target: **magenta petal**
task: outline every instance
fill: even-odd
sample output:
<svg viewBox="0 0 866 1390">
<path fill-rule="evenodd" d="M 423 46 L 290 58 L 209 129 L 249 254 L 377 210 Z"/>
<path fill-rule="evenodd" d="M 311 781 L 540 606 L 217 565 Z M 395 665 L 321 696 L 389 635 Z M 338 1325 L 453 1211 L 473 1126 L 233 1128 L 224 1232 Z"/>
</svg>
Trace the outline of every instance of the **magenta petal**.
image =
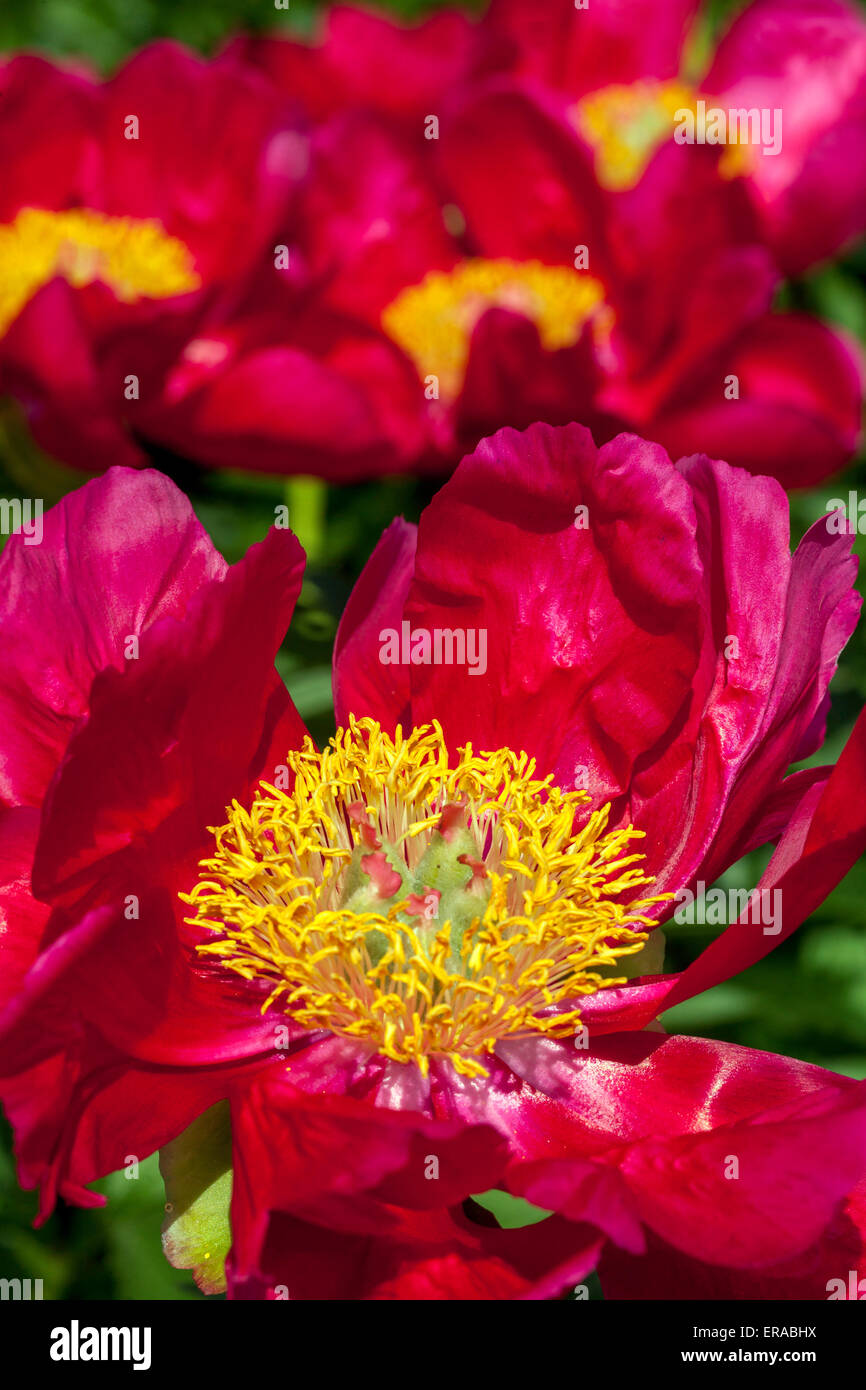
<svg viewBox="0 0 866 1390">
<path fill-rule="evenodd" d="M 860 1182 L 843 1209 L 831 1221 L 814 1245 L 790 1259 L 754 1268 L 713 1265 L 686 1254 L 648 1230 L 646 1255 L 636 1258 L 610 1244 L 606 1245 L 598 1270 L 606 1298 L 616 1299 L 647 1299 L 826 1300 L 832 1289 L 838 1289 L 840 1278 L 847 1298 L 851 1287 L 849 1270 L 857 1281 L 866 1269 L 864 1245 L 866 1187 Z"/>
<path fill-rule="evenodd" d="M 645 1248 L 645 1240 L 635 1204 L 627 1185 L 614 1166 L 562 1158 L 513 1165 L 508 1177 L 509 1187 L 534 1205 L 557 1213 L 576 1222 L 585 1222 L 604 1232 L 616 1245 L 634 1254 L 641 1254 Z"/>
<path fill-rule="evenodd" d="M 415 575 L 405 615 L 414 627 L 481 630 L 486 640 L 486 669 L 443 665 L 411 666 L 414 723 L 438 717 L 452 746 L 511 747 L 536 756 L 542 773 L 555 770 L 561 786 L 587 785 L 602 802 L 628 784 L 635 763 L 664 735 L 689 697 L 698 658 L 699 566 L 688 486 L 657 447 L 625 435 L 598 451 L 584 428 L 535 425 L 522 434 L 506 429 L 480 444 L 426 509 L 420 524 Z M 586 527 L 576 525 L 580 505 L 589 519 Z"/>
<path fill-rule="evenodd" d="M 826 783 L 816 782 L 803 798 L 756 889 L 781 894 L 781 932 L 769 935 L 751 922 L 749 911 L 722 933 L 682 975 L 666 1001 L 668 1007 L 709 988 L 763 958 L 802 923 L 826 897 L 866 850 L 866 804 L 860 793 L 866 779 L 866 713 L 861 713 L 853 732 Z"/>
<path fill-rule="evenodd" d="M 861 603 L 852 588 L 856 570 L 849 537 L 831 535 L 822 521 L 811 529 L 791 560 L 788 551 L 788 505 L 778 484 L 697 457 L 680 465 L 693 490 L 698 522 L 698 545 L 704 562 L 705 610 L 709 620 L 701 672 L 694 684 L 695 703 L 678 737 L 632 783 L 629 812 L 647 835 L 650 858 L 664 845 L 666 852 L 657 887 L 674 891 L 697 876 L 709 883 L 742 853 L 742 836 L 754 839 L 754 827 L 768 796 L 773 797 L 790 762 L 803 754 L 806 735 L 813 738 L 839 654 L 855 626 Z"/>
<path fill-rule="evenodd" d="M 381 110 L 396 122 L 404 122 L 408 134 L 420 134 L 426 113 L 434 111 L 459 79 L 468 78 L 487 55 L 489 43 L 482 48 L 478 26 L 454 9 L 438 11 L 419 23 L 409 24 L 350 5 L 334 4 L 320 14 L 313 42 L 297 42 L 281 35 L 241 37 L 229 45 L 229 52 L 266 73 L 277 87 L 294 101 L 300 101 L 317 122 L 346 107 Z"/>
<path fill-rule="evenodd" d="M 409 723 L 409 672 L 407 666 L 383 664 L 380 658 L 384 633 L 390 629 L 399 632 L 414 567 L 417 529 L 398 517 L 387 528 L 353 589 L 342 616 L 336 637 L 333 661 L 333 681 L 335 710 L 338 727 L 347 724 L 350 713 L 377 719 L 385 729 L 392 731 L 397 723 Z"/>
<path fill-rule="evenodd" d="M 274 529 L 222 578 L 203 586 L 180 618 L 164 616 L 142 637 L 138 658 L 125 663 L 126 670 L 105 670 L 93 685 L 88 723 L 72 739 L 46 807 L 33 878 L 40 896 L 57 895 L 65 879 L 77 897 L 87 876 L 97 881 L 108 856 L 136 850 L 172 817 L 163 853 L 179 853 L 179 844 L 196 851 L 207 826 L 221 823 L 225 806 L 261 775 L 273 776 L 272 743 L 280 727 L 279 754 L 300 745 L 305 731 L 273 667 L 274 657 L 289 623 L 303 572 L 303 553 L 291 532 Z M 188 870 L 193 880 L 195 857 Z"/>
<path fill-rule="evenodd" d="M 777 796 L 790 762 L 814 750 L 823 736 L 829 680 L 859 612 L 850 539 L 816 524 L 791 559 L 787 500 L 779 484 L 698 456 L 674 465 L 661 449 L 626 434 L 597 450 L 585 429 L 534 425 L 522 434 L 504 429 L 465 459 L 422 516 L 408 601 L 397 619 L 409 564 L 408 551 L 375 607 L 395 540 L 386 543 L 349 608 L 387 614 L 388 622 L 365 632 L 366 661 L 360 695 L 367 712 L 380 712 L 385 679 L 394 689 L 386 705 L 391 723 L 441 721 L 450 746 L 525 750 L 564 787 L 585 786 L 597 805 L 611 800 L 613 823 L 632 822 L 646 835 L 641 848 L 659 891 L 675 892 L 701 876 L 710 882 L 762 834 L 777 836 L 799 783 Z M 417 630 L 462 632 L 475 640 L 476 657 L 457 664 L 415 662 L 408 639 Z M 398 663 L 376 672 L 372 643 L 391 630 Z M 352 652 L 352 670 L 363 670 L 359 640 Z M 338 691 L 347 656 L 337 650 Z"/>
<path fill-rule="evenodd" d="M 543 98 L 504 84 L 490 84 L 471 90 L 461 107 L 443 123 L 437 150 L 446 191 L 465 217 L 471 237 L 487 257 L 537 258 L 554 266 L 572 261 L 575 245 L 592 246 L 594 274 L 603 272 L 599 262 L 605 253 L 604 237 L 600 235 L 605 210 L 589 156 L 556 106 L 551 108 Z"/>
<path fill-rule="evenodd" d="M 147 459 L 119 418 L 116 402 L 122 398 L 123 373 L 103 372 L 82 309 L 82 292 L 74 290 L 59 277 L 40 288 L 0 340 L 0 387 L 21 399 L 32 435 L 44 450 L 83 472 L 103 471 L 114 465 L 142 467 Z"/>
<path fill-rule="evenodd" d="M 606 1034 L 641 1030 L 667 1006 L 666 1001 L 679 978 L 679 975 L 660 975 L 649 978 L 641 979 L 624 986 L 604 989 L 580 1000 L 581 1019 L 593 1037 L 600 1037 Z"/>
<path fill-rule="evenodd" d="M 591 1041 L 589 1050 L 547 1040 L 520 1040 L 497 1049 L 512 1074 L 495 1068 L 482 1088 L 458 1079 L 433 1087 L 438 1113 L 496 1125 L 507 1137 L 512 1158 L 507 1177 L 510 1188 L 576 1221 L 589 1220 L 632 1252 L 642 1248 L 638 1221 L 681 1250 L 716 1263 L 752 1266 L 779 1262 L 807 1249 L 818 1240 L 862 1173 L 866 1118 L 866 1086 L 801 1062 L 709 1040 L 635 1032 Z M 738 1161 L 737 1182 L 732 1179 L 731 1158 Z"/>
<path fill-rule="evenodd" d="M 673 78 L 679 71 L 684 40 L 697 7 L 697 0 L 672 0 L 662 8 L 648 0 L 629 0 L 628 5 L 592 3 L 575 12 L 574 0 L 546 0 L 542 6 L 530 0 L 493 0 L 483 25 L 499 39 L 509 41 L 515 48 L 514 64 L 518 71 L 537 77 L 550 86 L 560 86 L 572 100 L 589 90 L 616 83 L 630 83 L 640 78 Z"/>
<path fill-rule="evenodd" d="M 37 953 L 50 910 L 33 898 L 30 889 L 30 870 L 39 828 L 39 812 L 30 808 L 18 807 L 12 809 L 0 808 L 0 1012 L 16 995 Z"/>
<path fill-rule="evenodd" d="M 703 380 L 690 389 L 679 391 L 646 428 L 675 455 L 700 449 L 756 473 L 773 474 L 787 487 L 810 487 L 847 465 L 861 438 L 864 369 L 862 349 L 840 332 L 802 314 L 773 314 L 756 321 L 736 340 L 703 363 Z M 738 379 L 739 399 L 725 399 L 724 389 L 730 375 Z"/>
<path fill-rule="evenodd" d="M 93 193 L 94 146 L 92 124 L 99 97 L 97 82 L 62 68 L 40 56 L 25 53 L 3 63 L 3 119 L 0 123 L 0 164 L 7 173 L 0 191 L 0 222 L 11 222 L 22 206 L 58 208 L 81 205 L 83 191 L 86 205 Z M 22 148 L 21 129 L 28 130 L 26 150 Z M 15 178 L 8 176 L 14 168 Z"/>
<path fill-rule="evenodd" d="M 157 40 L 139 49 L 101 89 L 99 145 L 107 213 L 157 219 L 192 250 L 197 269 L 206 282 L 240 279 L 263 254 L 270 254 L 288 210 L 293 186 L 305 174 L 309 155 L 307 139 L 283 98 L 249 66 L 224 58 L 210 62 L 173 41 Z M 143 138 L 129 142 L 115 137 L 129 112 L 138 114 Z"/>
<path fill-rule="evenodd" d="M 142 634 L 161 617 L 180 618 L 201 587 L 222 576 L 227 568 L 180 490 L 161 474 L 117 469 L 70 494 L 44 515 L 42 544 L 29 544 L 24 536 L 12 537 L 0 560 L 0 720 L 5 728 L 0 772 L 0 794 L 8 803 L 38 805 L 73 732 L 87 711 L 91 684 L 100 670 L 123 670 L 128 639 Z"/>
<path fill-rule="evenodd" d="M 456 407 L 456 430 L 472 449 L 479 438 L 507 425 L 522 430 L 540 419 L 551 424 L 566 424 L 576 419 L 592 427 L 598 416 L 593 398 L 600 379 L 591 332 L 585 331 L 573 346 L 550 352 L 542 346 L 536 326 L 524 315 L 497 308 L 484 313 L 473 332 L 463 389 Z"/>
<path fill-rule="evenodd" d="M 802 810 L 813 808 L 819 796 L 833 768 L 828 766 L 805 769 L 785 777 L 775 792 L 762 803 L 761 808 L 752 826 L 748 829 L 740 843 L 740 851 L 744 855 L 755 849 L 780 839 L 789 825 Z"/>
<path fill-rule="evenodd" d="M 866 1086 L 860 1084 L 841 1097 L 833 1091 L 808 1098 L 801 1106 L 777 1120 L 770 1115 L 727 1126 L 717 1132 L 639 1143 L 628 1153 L 621 1170 L 633 1193 L 643 1220 L 665 1239 L 692 1256 L 723 1265 L 760 1266 L 790 1258 L 816 1242 L 863 1171 L 863 1156 L 866 1149 Z M 708 1213 L 724 1209 L 724 1220 L 708 1220 Z"/>
<path fill-rule="evenodd" d="M 444 225 L 440 197 L 426 162 L 384 122 L 355 110 L 334 118 L 317 131 L 310 181 L 305 193 L 300 237 L 312 276 L 326 284 L 326 304 L 378 326 L 382 310 L 407 286 L 420 282 L 429 271 L 452 269 L 456 248 Z"/>
<path fill-rule="evenodd" d="M 781 110 L 781 147 L 776 154 L 758 156 L 749 177 L 779 261 L 792 274 L 836 251 L 843 242 L 866 226 L 862 191 L 866 142 L 866 24 L 858 7 L 843 0 L 755 0 L 740 13 L 721 42 L 702 88 L 724 107 Z"/>
<path fill-rule="evenodd" d="M 607 1153 L 616 1146 L 715 1129 L 774 1108 L 800 1106 L 810 1096 L 849 1093 L 857 1084 L 813 1065 L 713 1040 L 672 1036 L 651 1032 L 631 1032 L 590 1040 L 589 1050 L 577 1048 L 569 1041 L 529 1040 L 524 1047 L 513 1043 L 503 1055 L 511 1074 L 497 1072 L 482 1097 L 477 1088 L 453 1086 L 449 1101 L 463 1117 L 500 1125 L 511 1135 L 511 1150 L 515 1159 L 595 1157 Z M 514 1085 L 518 1076 L 526 1089 Z"/>
<path fill-rule="evenodd" d="M 238 466 L 282 473 L 289 467 L 342 481 L 398 470 L 423 454 L 426 444 L 421 408 L 423 399 L 415 370 L 403 354 L 384 334 L 344 317 L 319 316 L 312 333 L 310 319 L 299 325 L 290 299 L 263 316 L 216 322 L 205 337 L 192 342 L 168 378 L 164 398 L 148 411 L 147 427 L 152 436 L 182 452 L 193 444 L 196 456 L 212 466 Z M 213 363 L 195 360 L 202 343 L 215 354 Z M 286 332 L 287 315 L 293 332 Z"/>
<path fill-rule="evenodd" d="M 397 1111 L 339 1094 L 308 1095 L 292 1086 L 284 1076 L 273 1075 L 250 1088 L 233 1110 L 233 1142 L 235 1153 L 235 1181 L 232 1203 L 235 1265 L 239 1274 L 251 1273 L 258 1265 L 271 1211 L 286 1211 L 349 1231 L 381 1230 L 386 1234 L 405 1218 L 400 1215 L 456 1205 L 473 1193 L 496 1185 L 508 1158 L 505 1143 L 492 1127 L 437 1120 L 409 1111 Z M 429 1153 L 440 1158 L 439 1179 L 433 1183 L 424 1177 Z"/>
<path fill-rule="evenodd" d="M 645 1256 L 634 1257 L 610 1244 L 605 1247 L 597 1268 L 605 1298 L 614 1301 L 655 1301 L 686 1300 L 700 1303 L 716 1300 L 732 1301 L 825 1300 L 837 1268 L 856 1269 L 858 1256 L 845 1257 L 844 1248 L 859 1251 L 857 1236 L 852 1234 L 841 1249 L 838 1241 L 831 1246 L 827 1264 L 821 1267 L 814 1252 L 803 1252 L 792 1260 L 748 1269 L 710 1264 L 691 1257 L 653 1234 Z"/>
</svg>

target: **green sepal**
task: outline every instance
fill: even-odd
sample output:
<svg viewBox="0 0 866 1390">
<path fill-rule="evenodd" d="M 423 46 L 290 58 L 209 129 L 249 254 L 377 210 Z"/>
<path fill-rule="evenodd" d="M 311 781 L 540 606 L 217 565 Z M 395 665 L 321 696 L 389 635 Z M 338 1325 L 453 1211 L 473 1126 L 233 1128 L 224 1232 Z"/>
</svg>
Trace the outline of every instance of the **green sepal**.
<svg viewBox="0 0 866 1390">
<path fill-rule="evenodd" d="M 162 1234 L 163 1249 L 167 1259 L 175 1268 L 191 1270 L 197 1286 L 206 1294 L 226 1292 L 225 1261 L 231 1245 L 230 1208 L 232 1181 L 232 1160 L 229 1103 L 225 1100 L 212 1107 L 191 1124 L 182 1134 L 161 1149 L 159 1157 L 160 1170 L 165 1186 L 166 1203 Z"/>
</svg>

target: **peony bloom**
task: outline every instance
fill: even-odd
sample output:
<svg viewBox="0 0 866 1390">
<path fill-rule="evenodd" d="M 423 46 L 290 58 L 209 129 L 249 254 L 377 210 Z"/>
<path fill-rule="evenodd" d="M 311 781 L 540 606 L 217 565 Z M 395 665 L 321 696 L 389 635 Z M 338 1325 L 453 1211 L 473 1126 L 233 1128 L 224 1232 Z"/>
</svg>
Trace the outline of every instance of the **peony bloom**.
<svg viewBox="0 0 866 1390">
<path fill-rule="evenodd" d="M 866 21 L 850 0 L 753 0 L 738 13 L 699 72 L 687 43 L 702 15 L 698 0 L 671 0 L 662 13 L 648 0 L 622 5 L 615 0 L 598 0 L 578 11 L 569 0 L 553 0 L 542 8 L 527 0 L 493 0 L 484 21 L 491 54 L 511 52 L 505 64 L 517 76 L 556 92 L 575 128 L 593 152 L 598 179 L 611 190 L 634 188 L 659 149 L 681 131 L 720 146 L 722 176 L 744 184 L 759 216 L 763 236 L 786 273 L 797 273 L 866 232 L 866 207 L 862 193 L 866 136 Z M 757 111 L 744 130 L 729 127 L 729 112 Z"/>
<path fill-rule="evenodd" d="M 8 174 L 0 214 L 0 390 L 19 399 L 43 448 L 78 467 L 95 471 L 166 450 L 207 466 L 317 474 L 339 482 L 393 472 L 446 472 L 484 436 L 505 425 L 586 421 L 600 440 L 634 429 L 679 456 L 700 449 L 793 486 L 809 486 L 848 463 L 859 442 L 864 378 L 859 350 L 810 314 L 774 312 L 782 272 L 834 249 L 860 225 L 851 141 L 859 135 L 863 24 L 844 5 L 798 6 L 789 30 L 769 3 L 755 5 L 730 31 L 700 92 L 678 76 L 691 4 L 675 4 L 661 21 L 654 7 L 598 4 L 583 12 L 564 0 L 543 8 L 502 0 L 478 24 L 447 11 L 410 30 L 345 6 L 329 13 L 325 37 L 313 46 L 283 39 L 241 40 L 208 64 L 169 44 L 152 44 L 103 85 L 29 57 L 8 63 L 0 141 Z M 754 156 L 749 146 L 678 145 L 672 137 L 677 111 L 761 97 L 784 108 L 788 137 L 779 156 Z M 751 46 L 762 56 L 756 77 L 741 56 Z"/>
<path fill-rule="evenodd" d="M 615 195 L 601 191 L 565 121 L 524 92 L 504 85 L 474 95 L 443 129 L 437 150 L 451 195 L 465 217 L 467 239 L 498 265 L 539 261 L 545 285 L 500 293 L 496 311 L 480 319 L 469 353 L 464 389 L 470 414 L 487 421 L 486 409 L 519 398 L 518 327 L 527 342 L 526 302 L 540 341 L 544 366 L 530 369 L 529 381 L 541 380 L 555 404 L 556 420 L 585 418 L 603 438 L 627 427 L 664 445 L 674 457 L 700 450 L 797 487 L 812 484 L 847 463 L 858 445 L 863 394 L 862 359 L 856 344 L 808 315 L 772 310 L 779 277 L 761 243 L 745 190 L 720 179 L 713 152 L 704 147 L 667 145 L 634 188 Z M 410 291 L 386 312 L 386 323 L 396 320 L 423 362 L 438 346 L 440 337 L 425 338 L 425 314 L 437 328 L 438 300 L 429 276 L 422 291 Z M 544 311 L 560 304 L 575 305 L 569 343 L 562 345 L 562 314 L 557 308 L 553 341 Z M 484 331 L 501 344 L 492 362 L 482 355 Z M 564 413 L 577 396 L 590 396 L 585 412 Z M 556 276 L 570 276 L 571 290 L 565 293 Z M 534 418 L 549 418 L 533 401 Z M 508 178 L 501 175 L 507 149 Z"/>
<path fill-rule="evenodd" d="M 39 548 L 13 538 L 0 561 L 3 735 L 0 760 L 3 947 L 2 1086 L 24 1185 L 40 1186 L 43 1215 L 57 1196 L 92 1204 L 88 1182 L 162 1146 L 170 1185 L 197 1164 L 220 1166 L 228 1099 L 234 1169 L 229 1289 L 234 1297 L 504 1298 L 556 1296 L 601 1262 L 610 1293 L 646 1297 L 657 1279 L 702 1278 L 709 1295 L 767 1279 L 781 1296 L 819 1297 L 859 1240 L 855 1188 L 863 1173 L 866 1106 L 860 1084 L 793 1060 L 659 1031 L 658 1011 L 759 960 L 821 901 L 866 845 L 861 722 L 836 767 L 785 776 L 789 764 L 821 746 L 830 676 L 858 615 L 849 539 L 816 524 L 791 558 L 782 488 L 699 456 L 674 465 L 660 447 L 623 436 L 598 451 L 585 428 L 536 426 L 523 435 L 505 430 L 466 459 L 415 528 L 396 521 L 378 545 L 347 606 L 334 655 L 338 734 L 324 751 L 314 748 L 272 666 L 300 584 L 303 557 L 292 535 L 279 529 L 227 569 L 174 486 L 156 473 L 112 470 L 48 512 Z M 682 975 L 661 973 L 661 924 L 678 894 L 771 838 L 779 843 L 759 887 L 780 894 L 784 912 L 769 934 L 746 910 Z M 473 1196 L 502 1187 L 553 1214 L 522 1231 L 499 1230 Z M 197 1244 L 179 1218 L 167 1235 L 170 1256 L 219 1288 L 218 1246 Z"/>
<path fill-rule="evenodd" d="M 0 205 L 0 389 L 19 398 L 40 446 L 78 468 L 96 472 L 117 461 L 135 466 L 147 461 L 141 440 L 153 434 L 152 416 L 165 387 L 166 373 L 181 349 L 201 335 L 196 328 L 235 301 L 265 254 L 274 262 L 274 248 L 307 160 L 306 138 L 284 99 L 258 75 L 227 57 L 210 65 L 173 44 L 158 42 L 141 51 L 105 84 L 32 56 L 17 57 L 4 66 L 0 145 L 4 174 Z"/>
<path fill-rule="evenodd" d="M 423 125 L 429 114 L 438 112 L 450 91 L 514 61 L 514 48 L 510 37 L 499 43 L 481 26 L 456 9 L 440 9 L 418 24 L 408 24 L 369 9 L 346 4 L 333 4 L 317 15 L 317 27 L 312 39 L 293 39 L 284 33 L 272 36 L 245 35 L 231 42 L 228 51 L 263 72 L 284 91 L 291 92 L 317 124 L 350 108 L 381 114 L 415 141 L 423 138 Z"/>
<path fill-rule="evenodd" d="M 211 353 L 194 344 L 172 380 L 158 431 L 179 452 L 213 462 L 253 456 L 262 468 L 297 466 L 340 480 L 375 472 L 443 470 L 502 425 L 585 421 L 600 440 L 632 428 L 678 456 L 700 449 L 793 486 L 809 486 L 848 463 L 860 440 L 863 382 L 860 351 L 848 338 L 805 313 L 780 313 L 772 306 L 781 281 L 745 180 L 723 178 L 716 149 L 664 143 L 634 185 L 612 191 L 599 176 L 595 155 L 556 96 L 536 82 L 505 76 L 457 84 L 440 106 L 436 140 L 412 139 L 403 122 L 367 106 L 328 113 L 313 130 L 310 174 L 297 207 L 293 247 L 304 285 L 285 286 L 269 268 L 267 288 L 208 331 Z M 571 8 L 569 23 L 580 24 L 584 13 Z"/>
</svg>

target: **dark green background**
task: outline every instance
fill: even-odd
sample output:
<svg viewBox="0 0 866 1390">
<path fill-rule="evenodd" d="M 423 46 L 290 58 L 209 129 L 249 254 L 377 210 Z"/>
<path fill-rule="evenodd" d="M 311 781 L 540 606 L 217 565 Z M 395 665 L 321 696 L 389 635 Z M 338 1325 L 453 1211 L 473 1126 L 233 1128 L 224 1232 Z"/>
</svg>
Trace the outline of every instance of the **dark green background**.
<svg viewBox="0 0 866 1390">
<path fill-rule="evenodd" d="M 312 555 L 291 642 L 281 653 L 281 670 L 302 714 L 320 739 L 331 732 L 330 655 L 337 620 L 352 584 L 382 530 L 397 512 L 416 520 L 433 487 L 407 478 L 323 491 L 302 481 L 286 484 L 279 479 L 167 467 L 192 496 L 199 514 L 225 556 L 232 562 L 265 533 L 278 502 L 288 499 L 293 520 Z M 866 868 L 861 864 L 794 938 L 744 975 L 668 1013 L 665 1021 L 670 1031 L 705 1034 L 802 1058 L 857 1077 L 866 1077 Z M 198 1298 L 189 1276 L 168 1268 L 158 1242 L 163 1199 L 155 1158 L 143 1165 L 138 1182 L 116 1175 L 99 1185 L 111 1196 L 107 1210 L 84 1212 L 62 1207 L 42 1231 L 33 1232 L 34 1196 L 18 1192 L 7 1142 L 0 1150 L 0 1277 L 43 1278 L 46 1298 Z M 83 56 L 108 71 L 137 46 L 156 36 L 171 36 L 209 51 L 238 28 L 272 29 L 286 23 L 308 28 L 317 7 L 308 0 L 293 0 L 289 17 L 266 0 L 204 0 L 193 5 L 159 0 L 4 0 L 0 21 L 0 53 L 26 48 Z M 861 251 L 785 289 L 785 299 L 840 323 L 866 341 L 865 261 Z M 834 700 L 827 747 L 818 761 L 834 761 L 866 697 L 866 639 L 863 625 L 844 655 L 833 688 Z M 15 496 L 35 469 L 47 500 L 75 481 L 34 457 L 13 419 L 0 411 L 0 496 Z M 791 499 L 795 537 L 825 511 L 827 500 L 864 483 L 862 464 L 841 481 Z M 667 968 L 682 968 L 719 928 L 669 928 Z M 752 887 L 768 855 L 762 852 L 728 872 L 723 885 Z M 723 2 L 708 7 L 707 39 L 737 6 Z M 416 17 L 435 7 L 403 0 L 388 7 L 395 12 Z"/>
</svg>

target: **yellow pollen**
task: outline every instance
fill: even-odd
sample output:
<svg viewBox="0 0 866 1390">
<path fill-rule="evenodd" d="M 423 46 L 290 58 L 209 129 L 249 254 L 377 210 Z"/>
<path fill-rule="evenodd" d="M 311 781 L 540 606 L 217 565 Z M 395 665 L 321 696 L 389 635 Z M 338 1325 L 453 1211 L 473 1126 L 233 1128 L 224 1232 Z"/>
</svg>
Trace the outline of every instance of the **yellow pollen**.
<svg viewBox="0 0 866 1390">
<path fill-rule="evenodd" d="M 675 132 L 677 113 L 688 110 L 693 113 L 697 133 L 706 133 L 707 119 L 698 106 L 698 93 L 691 85 L 675 80 L 666 82 L 640 81 L 632 84 L 612 85 L 589 93 L 571 108 L 570 116 L 577 130 L 594 151 L 596 175 L 603 188 L 615 192 L 635 188 L 654 154 Z M 731 178 L 748 172 L 751 167 L 753 152 L 747 144 L 732 142 L 721 151 L 718 168 L 722 177 Z"/>
<path fill-rule="evenodd" d="M 624 981 L 608 974 L 619 957 L 637 953 L 646 939 L 644 909 L 659 898 L 636 899 L 635 890 L 651 881 L 636 865 L 642 856 L 628 851 L 640 833 L 629 827 L 607 832 L 608 806 L 589 814 L 587 793 L 560 791 L 550 777 L 536 778 L 534 760 L 508 749 L 477 753 L 467 744 L 452 762 L 438 723 L 389 737 L 374 720 L 351 720 L 320 753 L 310 739 L 287 759 L 285 789 L 261 782 L 249 810 L 233 802 L 225 825 L 214 829 L 215 853 L 201 863 L 201 880 L 181 899 L 195 910 L 187 922 L 205 934 L 196 949 L 226 970 L 269 991 L 262 1006 L 303 1027 L 350 1037 L 393 1061 L 416 1064 L 425 1075 L 431 1058 L 447 1059 L 465 1076 L 487 1076 L 483 1060 L 503 1037 L 570 1037 L 580 1025 L 579 998 Z"/>
<path fill-rule="evenodd" d="M 576 344 L 587 321 L 609 330 L 603 287 L 596 278 L 567 266 L 550 266 L 534 260 L 479 259 L 463 260 L 451 272 L 432 271 L 418 284 L 404 289 L 386 308 L 381 316 L 384 331 L 410 357 L 422 379 L 432 375 L 438 378 L 440 399 L 454 400 L 463 386 L 474 327 L 487 310 L 497 307 L 523 314 L 536 325 L 543 348 L 552 352 Z"/>
<path fill-rule="evenodd" d="M 633 188 L 637 184 L 656 150 L 673 135 L 675 114 L 679 109 L 694 109 L 695 94 L 691 88 L 677 81 L 662 83 L 650 81 L 640 81 L 632 84 L 612 85 L 590 93 L 581 99 L 572 110 L 572 118 L 580 134 L 594 149 L 596 160 L 596 174 L 602 186 L 612 192 Z"/>
<path fill-rule="evenodd" d="M 0 225 L 0 335 L 6 330 L 37 291 L 58 275 L 77 289 L 98 281 L 109 287 L 120 300 L 133 304 L 142 298 L 162 299 L 196 290 L 201 282 L 187 246 L 166 232 L 158 221 L 110 216 L 83 208 L 57 212 L 34 208 L 22 208 L 11 223 Z"/>
</svg>

